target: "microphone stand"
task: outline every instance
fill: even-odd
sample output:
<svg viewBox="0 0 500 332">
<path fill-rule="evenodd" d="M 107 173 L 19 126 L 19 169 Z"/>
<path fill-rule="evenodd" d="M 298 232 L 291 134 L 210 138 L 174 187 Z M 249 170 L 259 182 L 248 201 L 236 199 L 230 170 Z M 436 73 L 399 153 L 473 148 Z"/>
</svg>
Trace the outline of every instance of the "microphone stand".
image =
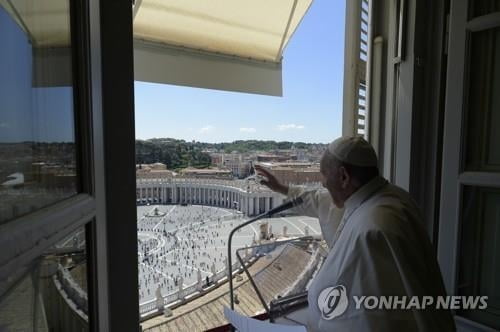
<svg viewBox="0 0 500 332">
<path fill-rule="evenodd" d="M 251 219 L 236 227 L 230 232 L 228 242 L 228 273 L 230 292 L 230 304 L 231 310 L 234 310 L 234 291 L 233 287 L 232 266 L 232 259 L 231 255 L 232 243 L 232 238 L 235 232 L 240 229 L 252 223 L 264 218 L 268 218 L 275 214 L 283 211 L 303 203 L 302 197 L 298 197 L 287 203 L 270 210 L 270 211 L 261 214 Z M 258 291 L 257 293 L 262 303 L 266 303 Z M 266 304 L 265 308 L 268 313 L 269 309 Z M 256 287 L 252 280 L 250 279 L 254 287 Z"/>
<path fill-rule="evenodd" d="M 228 242 L 228 273 L 230 292 L 230 306 L 233 311 L 234 309 L 234 296 L 232 270 L 232 259 L 231 254 L 232 242 L 232 238 L 235 232 L 240 229 L 252 223 L 264 218 L 272 216 L 268 213 L 270 212 L 265 212 L 251 219 L 236 227 L 230 232 Z M 260 293 L 258 295 L 262 303 L 266 303 L 262 297 Z M 269 312 L 268 308 L 266 308 L 266 312 Z"/>
</svg>

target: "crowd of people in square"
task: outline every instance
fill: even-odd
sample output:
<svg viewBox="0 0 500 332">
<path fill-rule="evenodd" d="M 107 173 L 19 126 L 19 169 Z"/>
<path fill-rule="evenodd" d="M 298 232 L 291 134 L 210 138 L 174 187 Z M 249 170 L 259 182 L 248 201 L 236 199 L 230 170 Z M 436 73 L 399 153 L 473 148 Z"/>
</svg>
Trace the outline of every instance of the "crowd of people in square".
<svg viewBox="0 0 500 332">
<path fill-rule="evenodd" d="M 175 292 L 190 285 L 200 283 L 204 286 L 213 281 L 213 277 L 217 272 L 225 269 L 227 264 L 227 233 L 242 220 L 240 215 L 230 210 L 204 206 L 165 205 L 154 207 L 148 206 L 141 209 L 143 215 L 138 218 L 138 228 L 139 292 L 141 302 L 154 298 L 156 289 L 160 287 L 163 295 Z"/>
</svg>

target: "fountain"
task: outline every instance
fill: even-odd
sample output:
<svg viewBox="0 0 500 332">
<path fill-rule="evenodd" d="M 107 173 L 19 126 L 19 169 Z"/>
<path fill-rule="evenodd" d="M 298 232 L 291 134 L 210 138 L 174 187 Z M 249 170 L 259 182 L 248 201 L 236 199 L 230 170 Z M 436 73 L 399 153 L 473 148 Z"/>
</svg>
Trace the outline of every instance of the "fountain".
<svg viewBox="0 0 500 332">
<path fill-rule="evenodd" d="M 146 214 L 147 217 L 163 217 L 167 214 L 164 212 L 160 211 L 158 207 L 155 207 L 154 209 Z"/>
</svg>

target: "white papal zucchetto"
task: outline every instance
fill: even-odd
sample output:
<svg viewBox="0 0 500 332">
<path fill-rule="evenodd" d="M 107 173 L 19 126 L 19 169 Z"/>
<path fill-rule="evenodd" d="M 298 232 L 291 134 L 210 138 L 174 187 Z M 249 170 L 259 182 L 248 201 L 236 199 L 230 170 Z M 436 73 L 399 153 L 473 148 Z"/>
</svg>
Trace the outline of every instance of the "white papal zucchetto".
<svg viewBox="0 0 500 332">
<path fill-rule="evenodd" d="M 366 167 L 378 167 L 378 159 L 374 150 L 370 143 L 367 142 L 363 137 L 359 136 L 349 137 L 351 136 L 342 136 L 328 145 L 328 152 L 334 156 L 338 160 L 352 165 Z"/>
</svg>

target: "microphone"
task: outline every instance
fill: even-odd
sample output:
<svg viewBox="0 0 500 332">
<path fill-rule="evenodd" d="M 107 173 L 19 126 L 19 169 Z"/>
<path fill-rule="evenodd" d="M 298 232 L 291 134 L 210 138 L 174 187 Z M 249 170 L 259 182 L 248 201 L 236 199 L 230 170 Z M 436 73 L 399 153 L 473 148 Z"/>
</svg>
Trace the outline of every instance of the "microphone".
<svg viewBox="0 0 500 332">
<path fill-rule="evenodd" d="M 287 202 L 281 205 L 270 210 L 266 213 L 268 217 L 269 216 L 270 216 L 292 208 L 297 206 L 303 203 L 303 199 L 302 196 L 298 196 Z"/>
<path fill-rule="evenodd" d="M 299 196 L 279 206 L 257 216 L 237 226 L 230 232 L 227 245 L 228 251 L 228 274 L 230 294 L 230 305 L 232 310 L 234 310 L 234 293 L 232 273 L 232 255 L 231 251 L 232 245 L 232 239 L 235 232 L 244 227 L 252 223 L 264 218 L 272 216 L 272 215 L 299 205 L 303 203 L 302 195 Z M 270 313 L 268 306 L 264 303 L 266 303 L 261 297 L 261 302 L 263 303 L 267 313 Z M 250 278 L 251 282 L 253 283 L 252 279 Z"/>
</svg>

